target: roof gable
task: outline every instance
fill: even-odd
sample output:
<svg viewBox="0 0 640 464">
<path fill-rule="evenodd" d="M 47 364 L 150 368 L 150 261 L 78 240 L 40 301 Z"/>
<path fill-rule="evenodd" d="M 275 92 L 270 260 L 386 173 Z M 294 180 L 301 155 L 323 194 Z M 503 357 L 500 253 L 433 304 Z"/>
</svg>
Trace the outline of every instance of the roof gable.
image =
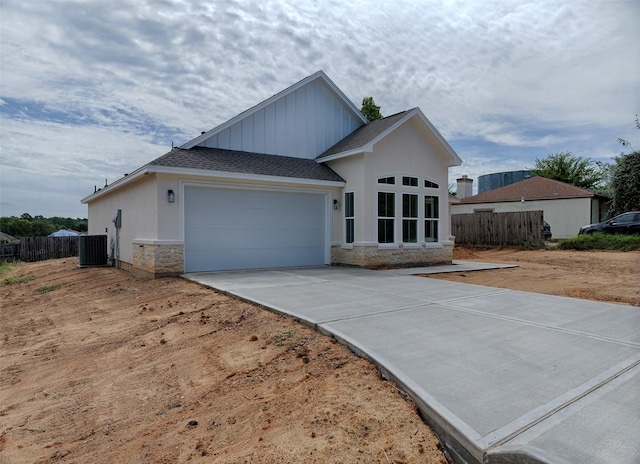
<svg viewBox="0 0 640 464">
<path fill-rule="evenodd" d="M 426 117 L 419 108 L 415 108 L 403 112 L 373 121 L 366 125 L 361 127 L 340 141 L 316 158 L 317 161 L 324 162 L 364 152 L 372 152 L 375 144 L 402 125 L 412 119 L 416 120 L 424 129 L 428 134 L 432 135 L 436 142 L 447 153 L 449 160 L 449 166 L 455 166 L 459 165 L 463 162 L 458 155 L 432 124 Z"/>
<path fill-rule="evenodd" d="M 536 200 L 565 198 L 583 198 L 594 197 L 595 194 L 587 190 L 562 182 L 538 176 L 535 176 L 528 179 L 462 199 L 460 203 L 489 203 L 498 202 L 521 201 L 522 197 L 528 200 Z"/>
<path fill-rule="evenodd" d="M 328 148 L 367 122 L 365 117 L 322 70 L 315 73 L 211 130 L 184 144 L 181 148 L 188 149 L 197 146 L 313 159 Z"/>
</svg>

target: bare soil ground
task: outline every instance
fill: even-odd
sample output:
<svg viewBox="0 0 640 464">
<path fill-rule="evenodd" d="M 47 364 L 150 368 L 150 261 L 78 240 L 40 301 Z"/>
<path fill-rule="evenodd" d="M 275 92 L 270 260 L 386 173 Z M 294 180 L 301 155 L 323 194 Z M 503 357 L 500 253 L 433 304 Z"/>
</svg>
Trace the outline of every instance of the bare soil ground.
<svg viewBox="0 0 640 464">
<path fill-rule="evenodd" d="M 433 278 L 525 291 L 640 306 L 640 252 L 604 252 L 560 250 L 534 250 L 502 249 L 476 250 L 456 247 L 454 251 L 454 259 L 496 263 L 517 264 L 518 268 L 472 272 L 432 275 Z"/>
<path fill-rule="evenodd" d="M 331 339 L 285 318 L 179 278 L 143 280 L 112 268 L 77 269 L 77 258 L 16 265 L 9 273 L 1 274 L 0 297 L 0 463 L 354 463 L 446 463 L 437 438 L 421 420 L 413 403 L 406 400 L 393 384 L 380 378 L 374 367 Z M 7 278 L 26 281 L 6 284 Z"/>
<path fill-rule="evenodd" d="M 77 258 L 16 265 L 12 270 L 1 275 L 0 299 L 0 463 L 292 463 L 357 462 L 400 463 L 446 463 L 437 438 L 418 416 L 416 409 L 391 383 L 381 379 L 374 367 L 331 339 L 293 321 L 178 278 L 144 280 L 111 268 L 77 269 Z M 640 252 L 618 253 L 455 249 L 455 259 L 516 263 L 520 268 L 440 275 L 436 278 L 508 288 L 640 305 Z"/>
</svg>

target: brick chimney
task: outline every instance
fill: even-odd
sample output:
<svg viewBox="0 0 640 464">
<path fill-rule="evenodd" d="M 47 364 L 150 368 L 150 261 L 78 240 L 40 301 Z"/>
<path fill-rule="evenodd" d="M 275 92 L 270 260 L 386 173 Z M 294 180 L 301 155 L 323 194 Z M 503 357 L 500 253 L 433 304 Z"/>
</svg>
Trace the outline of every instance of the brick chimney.
<svg viewBox="0 0 640 464">
<path fill-rule="evenodd" d="M 468 178 L 467 175 L 462 175 L 462 177 L 457 179 L 457 184 L 456 197 L 460 199 L 465 199 L 463 198 L 469 197 L 473 195 L 472 190 L 473 183 L 473 179 Z"/>
</svg>

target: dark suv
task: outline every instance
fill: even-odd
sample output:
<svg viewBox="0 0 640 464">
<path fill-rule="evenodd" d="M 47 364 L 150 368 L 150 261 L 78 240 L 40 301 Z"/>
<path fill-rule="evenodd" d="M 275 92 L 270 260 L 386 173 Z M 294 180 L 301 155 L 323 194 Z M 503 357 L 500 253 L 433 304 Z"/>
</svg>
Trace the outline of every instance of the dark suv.
<svg viewBox="0 0 640 464">
<path fill-rule="evenodd" d="M 640 234 L 640 211 L 624 213 L 601 223 L 584 226 L 580 229 L 579 234 L 590 234 L 595 232 L 599 232 L 607 234 Z"/>
</svg>

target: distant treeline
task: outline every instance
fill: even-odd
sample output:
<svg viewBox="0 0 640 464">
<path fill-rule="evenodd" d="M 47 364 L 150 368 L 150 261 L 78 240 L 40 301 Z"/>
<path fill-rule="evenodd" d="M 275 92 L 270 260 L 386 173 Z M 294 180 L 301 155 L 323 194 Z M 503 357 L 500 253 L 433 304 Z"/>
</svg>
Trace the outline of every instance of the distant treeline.
<svg viewBox="0 0 640 464">
<path fill-rule="evenodd" d="M 28 237 L 45 236 L 62 229 L 67 229 L 85 233 L 88 229 L 88 219 L 55 217 L 45 218 L 39 215 L 32 217 L 29 213 L 25 213 L 18 217 L 0 217 L 0 231 L 16 238 Z"/>
</svg>

